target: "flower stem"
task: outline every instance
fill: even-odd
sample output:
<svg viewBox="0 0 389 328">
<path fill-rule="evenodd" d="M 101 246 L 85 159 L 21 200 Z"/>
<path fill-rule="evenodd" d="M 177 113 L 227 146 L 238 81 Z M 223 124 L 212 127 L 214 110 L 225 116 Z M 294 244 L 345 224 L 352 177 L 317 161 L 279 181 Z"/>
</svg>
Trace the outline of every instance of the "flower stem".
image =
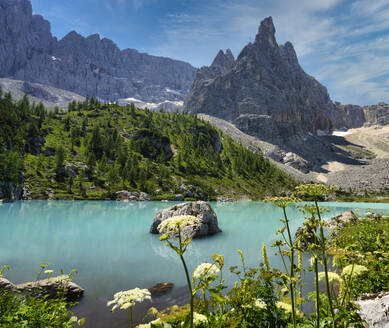
<svg viewBox="0 0 389 328">
<path fill-rule="evenodd" d="M 130 328 L 133 328 L 133 316 L 132 305 L 129 309 L 130 324 Z"/>
<path fill-rule="evenodd" d="M 290 266 L 290 280 L 291 278 L 290 286 L 290 290 L 291 298 L 293 327 L 296 327 L 296 315 L 295 302 L 294 281 L 294 246 L 289 226 L 289 222 L 286 214 L 286 210 L 283 206 L 283 210 L 285 221 L 286 226 L 288 234 L 289 242 L 291 247 Z"/>
<path fill-rule="evenodd" d="M 194 297 L 192 289 L 191 282 L 188 269 L 183 256 L 182 242 L 181 237 L 181 231 L 179 225 L 178 227 L 178 231 L 179 245 L 181 253 L 179 255 L 181 260 L 184 267 L 185 272 L 187 280 L 188 287 L 190 294 L 190 328 L 193 328 L 193 301 Z"/>
<path fill-rule="evenodd" d="M 331 314 L 333 321 L 333 327 L 335 328 L 335 315 L 333 307 L 329 284 L 328 271 L 327 258 L 325 240 L 322 223 L 321 222 L 321 217 L 320 212 L 317 201 L 315 198 L 315 204 L 319 219 L 320 231 L 320 240 L 322 255 L 323 265 L 325 273 L 326 287 L 326 288 Z"/>
</svg>

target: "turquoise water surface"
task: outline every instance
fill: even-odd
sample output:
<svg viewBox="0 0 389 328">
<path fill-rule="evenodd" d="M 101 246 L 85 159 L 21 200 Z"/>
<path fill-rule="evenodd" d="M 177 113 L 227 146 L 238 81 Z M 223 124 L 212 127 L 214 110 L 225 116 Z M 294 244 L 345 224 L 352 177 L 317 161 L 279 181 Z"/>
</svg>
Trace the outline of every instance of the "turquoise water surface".
<svg viewBox="0 0 389 328">
<path fill-rule="evenodd" d="M 113 318 L 104 305 L 116 291 L 138 287 L 147 289 L 159 282 L 174 282 L 176 290 L 185 285 L 185 277 L 177 255 L 158 240 L 158 236 L 149 233 L 149 229 L 154 216 L 158 210 L 171 206 L 177 203 L 149 202 L 81 201 L 22 201 L 0 205 L 0 265 L 8 264 L 12 268 L 5 276 L 15 283 L 35 280 L 41 262 L 51 263 L 51 268 L 58 272 L 61 268 L 66 272 L 74 268 L 80 272 L 73 279 L 85 289 L 86 293 L 79 307 L 80 311 L 91 315 L 95 312 L 105 312 L 109 318 Z M 261 244 L 265 243 L 269 246 L 275 239 L 275 230 L 282 226 L 279 220 L 282 214 L 281 209 L 259 202 L 211 203 L 218 217 L 219 225 L 223 232 L 215 236 L 193 241 L 185 255 L 191 271 L 201 262 L 211 261 L 211 254 L 216 253 L 225 255 L 225 276 L 227 283 L 232 283 L 232 278 L 228 271 L 229 266 L 240 264 L 239 256 L 236 250 L 240 249 L 244 252 L 248 265 L 255 266 L 260 260 Z M 345 203 L 322 203 L 332 211 L 326 214 L 326 218 L 350 209 L 354 209 L 361 214 L 370 209 L 379 212 L 389 212 L 389 204 Z M 295 208 L 289 208 L 288 212 L 293 233 L 303 221 L 302 217 Z M 271 265 L 280 266 L 279 260 L 272 255 L 273 251 L 268 247 Z M 98 327 L 99 323 L 94 323 L 93 327 Z"/>
</svg>

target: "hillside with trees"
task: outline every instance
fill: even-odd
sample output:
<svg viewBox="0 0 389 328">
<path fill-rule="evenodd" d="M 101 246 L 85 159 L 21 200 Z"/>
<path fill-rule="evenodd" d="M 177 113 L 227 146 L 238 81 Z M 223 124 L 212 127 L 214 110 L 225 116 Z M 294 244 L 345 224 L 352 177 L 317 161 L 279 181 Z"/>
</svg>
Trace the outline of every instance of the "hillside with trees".
<svg viewBox="0 0 389 328">
<path fill-rule="evenodd" d="M 188 199 L 198 199 L 211 200 L 219 197 L 260 199 L 267 195 L 284 193 L 294 187 L 295 181 L 273 166 L 260 154 L 254 153 L 237 143 L 209 124 L 190 114 L 155 112 L 137 109 L 134 105 L 103 104 L 92 98 L 82 103 L 72 102 L 65 113 L 58 110 L 47 112 L 43 105 L 30 104 L 27 97 L 15 103 L 9 93 L 0 96 L 0 177 L 3 198 L 9 198 L 24 185 L 30 199 L 115 199 L 118 191 L 145 192 L 153 199 L 175 199 L 179 195 Z"/>
</svg>

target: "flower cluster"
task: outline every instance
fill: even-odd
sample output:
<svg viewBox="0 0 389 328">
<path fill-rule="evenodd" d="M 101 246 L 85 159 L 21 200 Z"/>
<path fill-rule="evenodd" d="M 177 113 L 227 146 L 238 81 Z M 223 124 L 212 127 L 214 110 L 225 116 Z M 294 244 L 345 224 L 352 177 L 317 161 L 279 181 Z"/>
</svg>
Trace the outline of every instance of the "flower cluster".
<svg viewBox="0 0 389 328">
<path fill-rule="evenodd" d="M 292 195 L 291 197 L 279 197 L 265 198 L 264 201 L 265 203 L 270 202 L 274 203 L 277 206 L 281 208 L 285 208 L 289 206 L 294 203 L 301 201 Z"/>
<path fill-rule="evenodd" d="M 256 299 L 254 302 L 254 306 L 260 309 L 266 309 L 267 307 L 266 303 L 262 300 L 260 299 Z"/>
<path fill-rule="evenodd" d="M 292 313 L 292 308 L 291 304 L 280 301 L 276 302 L 276 307 L 280 309 L 282 309 L 287 313 Z"/>
<path fill-rule="evenodd" d="M 193 278 L 198 279 L 204 278 L 208 276 L 217 276 L 220 272 L 219 268 L 214 264 L 208 263 L 202 263 L 195 269 L 193 274 Z"/>
<path fill-rule="evenodd" d="M 361 265 L 351 264 L 344 267 L 344 269 L 342 271 L 342 276 L 357 276 L 368 270 L 365 266 Z"/>
<path fill-rule="evenodd" d="M 157 319 L 152 321 L 146 324 L 141 324 L 136 327 L 138 328 L 151 328 L 157 326 L 163 326 L 163 323 L 160 318 Z"/>
<path fill-rule="evenodd" d="M 328 280 L 330 283 L 336 281 L 341 281 L 340 277 L 337 273 L 333 272 L 328 272 Z M 325 272 L 320 272 L 318 273 L 319 281 L 325 280 Z"/>
<path fill-rule="evenodd" d="M 178 228 L 180 227 L 181 230 L 186 227 L 200 223 L 200 220 L 193 216 L 187 215 L 184 215 L 180 216 L 174 216 L 163 221 L 159 224 L 157 229 L 160 234 L 167 234 L 169 235 L 174 234 L 178 234 Z"/>
<path fill-rule="evenodd" d="M 198 313 L 196 312 L 194 312 L 193 315 L 193 320 L 194 326 L 198 326 L 202 324 L 206 324 L 208 321 L 206 316 Z"/>
<path fill-rule="evenodd" d="M 135 288 L 130 290 L 125 291 L 121 291 L 114 294 L 114 299 L 108 302 L 107 305 L 108 307 L 112 305 L 114 305 L 111 310 L 112 311 L 119 307 L 119 308 L 124 310 L 129 309 L 129 308 L 134 306 L 137 301 L 138 303 L 142 302 L 146 299 L 147 300 L 151 300 L 151 293 L 146 289 Z"/>
<path fill-rule="evenodd" d="M 332 191 L 336 190 L 336 188 L 334 187 L 330 187 L 323 184 L 304 184 L 306 185 L 301 185 L 296 187 L 295 189 L 297 190 L 298 195 L 303 196 L 309 197 L 315 199 L 317 199 L 322 196 L 327 195 Z"/>
</svg>

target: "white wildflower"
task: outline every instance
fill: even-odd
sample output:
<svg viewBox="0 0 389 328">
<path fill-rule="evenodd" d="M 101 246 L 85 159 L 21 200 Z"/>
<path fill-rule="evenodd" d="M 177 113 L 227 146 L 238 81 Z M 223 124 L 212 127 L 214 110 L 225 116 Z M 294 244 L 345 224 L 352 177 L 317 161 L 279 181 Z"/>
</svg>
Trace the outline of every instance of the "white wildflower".
<svg viewBox="0 0 389 328">
<path fill-rule="evenodd" d="M 291 304 L 279 301 L 276 303 L 276 307 L 280 309 L 282 309 L 287 313 L 292 313 L 292 308 Z"/>
<path fill-rule="evenodd" d="M 150 328 L 154 327 L 158 325 L 159 326 L 163 324 L 162 320 L 159 318 L 157 319 L 156 319 L 146 324 L 141 324 L 136 327 L 139 328 Z"/>
<path fill-rule="evenodd" d="M 196 326 L 207 323 L 208 321 L 206 316 L 198 313 L 196 312 L 194 312 L 193 315 L 193 322 L 195 326 Z"/>
<path fill-rule="evenodd" d="M 50 273 L 50 275 L 53 274 L 54 271 L 52 270 L 45 270 L 44 273 L 49 275 Z"/>
<path fill-rule="evenodd" d="M 345 275 L 349 276 L 352 274 L 353 278 L 355 276 L 357 276 L 368 270 L 365 266 L 361 265 L 351 264 L 345 267 L 344 268 L 342 272 L 342 276 L 346 276 Z"/>
<path fill-rule="evenodd" d="M 219 268 L 214 264 L 208 263 L 202 263 L 195 269 L 193 274 L 193 278 L 198 279 L 204 278 L 208 276 L 217 276 L 220 272 Z"/>
<path fill-rule="evenodd" d="M 330 283 L 334 281 L 340 281 L 340 278 L 338 274 L 334 272 L 328 272 L 328 279 Z M 325 280 L 325 272 L 319 272 L 318 275 L 319 281 L 321 281 Z"/>
<path fill-rule="evenodd" d="M 133 306 L 138 302 L 139 303 L 144 301 L 145 300 L 151 300 L 151 293 L 146 289 L 135 288 L 130 290 L 125 291 L 121 291 L 114 294 L 114 299 L 108 302 L 107 305 L 108 307 L 112 305 L 114 305 L 111 310 L 112 311 L 119 307 L 119 308 L 124 310 L 128 309 Z"/>
<path fill-rule="evenodd" d="M 157 229 L 160 234 L 178 234 L 178 228 L 179 226 L 181 230 L 186 227 L 200 223 L 200 220 L 193 216 L 187 215 L 183 215 L 181 216 L 174 216 L 163 221 L 159 224 Z"/>
<path fill-rule="evenodd" d="M 254 306 L 260 309 L 266 309 L 267 307 L 266 303 L 262 300 L 260 299 L 256 299 L 254 302 Z"/>
</svg>

